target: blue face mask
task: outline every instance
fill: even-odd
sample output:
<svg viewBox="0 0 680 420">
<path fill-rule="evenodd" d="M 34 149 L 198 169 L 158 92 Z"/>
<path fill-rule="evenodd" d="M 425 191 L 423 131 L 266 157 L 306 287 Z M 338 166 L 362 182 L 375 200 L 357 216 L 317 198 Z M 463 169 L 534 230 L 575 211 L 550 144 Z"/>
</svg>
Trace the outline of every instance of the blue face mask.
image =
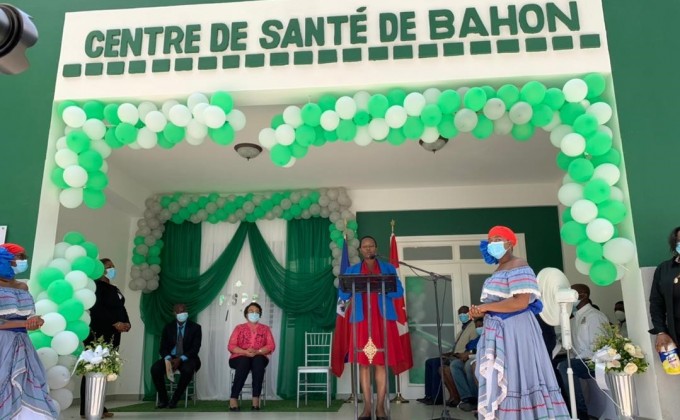
<svg viewBox="0 0 680 420">
<path fill-rule="evenodd" d="M 476 327 L 476 334 L 477 332 L 478 336 L 481 336 L 483 332 L 484 328 L 482 327 Z"/>
<path fill-rule="evenodd" d="M 676 249 L 675 247 L 676 253 L 678 253 L 680 256 L 680 243 L 679 241 L 676 245 Z"/>
<path fill-rule="evenodd" d="M 577 313 L 578 309 L 577 307 L 581 304 L 581 300 L 577 300 L 577 301 L 573 303 L 572 310 L 572 314 L 576 315 L 575 314 Z"/>
<path fill-rule="evenodd" d="M 470 320 L 469 316 L 470 315 L 466 313 L 462 313 L 458 315 L 459 319 L 462 323 L 466 323 Z"/>
<path fill-rule="evenodd" d="M 495 242 L 490 242 L 487 247 L 487 250 L 490 255 L 495 258 L 499 260 L 504 256 L 507 251 L 505 248 L 505 245 L 503 241 L 499 241 Z"/>
<path fill-rule="evenodd" d="M 106 271 L 106 276 L 109 280 L 113 280 L 115 278 L 116 274 L 116 269 L 114 268 L 107 268 Z"/>
<path fill-rule="evenodd" d="M 26 260 L 15 260 L 16 266 L 13 266 L 12 268 L 15 274 L 19 274 L 24 272 L 27 270 L 28 266 L 28 261 Z"/>
<path fill-rule="evenodd" d="M 248 321 L 252 323 L 256 323 L 258 322 L 260 318 L 260 315 L 261 314 L 252 312 L 247 314 Z"/>
<path fill-rule="evenodd" d="M 188 317 L 188 313 L 187 312 L 183 312 L 183 313 L 176 314 L 176 318 L 178 322 L 182 323 L 187 321 Z"/>
</svg>

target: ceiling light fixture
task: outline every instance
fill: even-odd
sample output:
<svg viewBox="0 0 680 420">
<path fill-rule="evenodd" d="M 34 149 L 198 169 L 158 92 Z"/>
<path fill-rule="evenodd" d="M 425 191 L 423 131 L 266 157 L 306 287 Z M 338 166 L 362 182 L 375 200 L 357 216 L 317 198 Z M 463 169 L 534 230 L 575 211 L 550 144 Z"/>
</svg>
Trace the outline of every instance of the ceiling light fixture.
<svg viewBox="0 0 680 420">
<path fill-rule="evenodd" d="M 440 136 L 436 141 L 431 143 L 427 143 L 422 140 L 419 140 L 419 142 L 420 146 L 424 148 L 426 150 L 435 153 L 440 150 L 447 144 L 448 140 L 448 139 Z"/>
<path fill-rule="evenodd" d="M 234 146 L 234 150 L 242 157 L 249 160 L 258 156 L 262 151 L 262 147 L 256 144 L 250 143 L 240 143 Z"/>
</svg>

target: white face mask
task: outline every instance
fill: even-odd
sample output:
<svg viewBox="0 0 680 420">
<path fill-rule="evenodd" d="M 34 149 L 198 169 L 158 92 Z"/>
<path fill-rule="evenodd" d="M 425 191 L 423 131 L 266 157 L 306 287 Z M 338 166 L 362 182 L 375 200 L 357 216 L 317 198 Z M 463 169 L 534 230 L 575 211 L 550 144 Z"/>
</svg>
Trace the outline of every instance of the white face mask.
<svg viewBox="0 0 680 420">
<path fill-rule="evenodd" d="M 625 313 L 626 312 L 617 310 L 616 312 L 615 310 L 615 316 L 618 322 L 623 322 L 625 321 Z"/>
</svg>

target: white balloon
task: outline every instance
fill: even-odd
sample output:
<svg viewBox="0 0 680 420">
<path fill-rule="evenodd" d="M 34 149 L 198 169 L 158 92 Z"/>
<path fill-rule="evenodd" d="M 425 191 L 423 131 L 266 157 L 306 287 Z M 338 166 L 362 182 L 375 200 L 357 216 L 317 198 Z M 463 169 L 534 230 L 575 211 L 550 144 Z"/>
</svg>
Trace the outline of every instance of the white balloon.
<svg viewBox="0 0 680 420">
<path fill-rule="evenodd" d="M 205 124 L 205 120 L 203 118 L 203 114 L 206 108 L 210 106 L 210 104 L 208 103 L 199 103 L 192 109 L 192 113 L 195 119 L 202 124 Z"/>
<path fill-rule="evenodd" d="M 596 204 L 589 200 L 585 199 L 580 199 L 573 203 L 571 210 L 571 215 L 574 220 L 582 224 L 586 224 L 592 221 L 597 217 L 598 213 L 598 209 Z"/>
<path fill-rule="evenodd" d="M 261 130 L 258 137 L 259 142 L 261 146 L 267 149 L 271 149 L 275 145 L 277 144 L 276 133 L 274 129 L 268 127 Z"/>
<path fill-rule="evenodd" d="M 552 118 L 550 123 L 543 127 L 544 131 L 548 132 L 552 132 L 554 129 L 562 124 L 561 118 L 559 112 L 555 111 L 553 114 Z"/>
<path fill-rule="evenodd" d="M 67 148 L 66 138 L 67 137 L 63 136 L 58 139 L 57 140 L 55 146 L 56 146 L 56 150 L 62 150 Z"/>
<path fill-rule="evenodd" d="M 65 367 L 71 372 L 75 366 L 75 365 L 77 361 L 77 357 L 73 355 L 60 355 L 62 356 L 58 356 L 58 364 L 63 366 Z"/>
<path fill-rule="evenodd" d="M 52 312 L 42 316 L 44 323 L 40 328 L 40 329 L 44 334 L 52 337 L 65 330 L 67 323 L 65 319 L 62 315 L 57 312 Z"/>
<path fill-rule="evenodd" d="M 440 94 L 441 96 L 441 92 L 439 89 L 435 88 L 428 88 L 423 92 L 423 96 L 425 97 L 427 105 L 428 104 L 437 104 Z"/>
<path fill-rule="evenodd" d="M 294 128 L 296 128 L 303 124 L 301 113 L 301 109 L 296 106 L 292 105 L 285 108 L 283 112 L 283 118 L 284 122 Z"/>
<path fill-rule="evenodd" d="M 62 205 L 67 208 L 71 209 L 76 208 L 82 204 L 83 198 L 83 188 L 67 188 L 69 189 L 62 190 L 59 194 L 59 200 Z"/>
<path fill-rule="evenodd" d="M 138 110 L 138 115 L 140 120 L 145 121 L 145 119 L 148 113 L 153 111 L 157 111 L 158 110 L 157 106 L 153 103 L 148 101 L 144 101 L 139 104 L 137 108 Z"/>
<path fill-rule="evenodd" d="M 48 296 L 46 291 L 41 291 L 35 299 L 35 301 L 49 300 L 49 296 Z"/>
<path fill-rule="evenodd" d="M 55 258 L 55 259 L 51 261 L 48 265 L 50 267 L 56 268 L 58 269 L 65 275 L 71 271 L 71 263 L 68 259 L 64 258 Z M 67 249 L 71 247 L 70 245 Z"/>
<path fill-rule="evenodd" d="M 60 242 L 55 245 L 54 256 L 54 258 L 64 258 L 66 250 L 71 246 L 69 243 L 65 242 Z"/>
<path fill-rule="evenodd" d="M 102 121 L 97 119 L 88 119 L 83 125 L 82 129 L 85 134 L 92 140 L 98 140 L 103 138 L 106 133 L 106 127 Z"/>
<path fill-rule="evenodd" d="M 464 86 L 462 87 L 460 87 L 457 89 L 456 90 L 459 95 L 461 102 L 463 102 L 465 94 L 470 90 L 470 87 Z"/>
<path fill-rule="evenodd" d="M 89 311 L 84 311 L 80 318 L 80 320 L 84 322 L 89 325 L 91 322 L 91 317 L 89 313 Z"/>
<path fill-rule="evenodd" d="M 111 154 L 112 150 L 110 146 L 103 140 L 99 139 L 101 140 L 93 140 L 91 143 L 91 149 L 92 149 L 98 152 L 102 157 L 104 159 L 108 158 Z"/>
<path fill-rule="evenodd" d="M 580 103 L 583 107 L 583 108 L 587 109 L 591 104 L 589 100 L 583 99 L 585 100 L 580 101 Z"/>
<path fill-rule="evenodd" d="M 71 376 L 69 371 L 64 366 L 56 365 L 46 370 L 46 378 L 50 389 L 56 389 L 63 388 L 69 381 Z"/>
<path fill-rule="evenodd" d="M 613 133 L 612 129 L 605 125 L 601 125 L 598 129 L 599 132 L 603 132 L 609 135 L 609 137 L 613 138 Z"/>
<path fill-rule="evenodd" d="M 108 163 L 105 161 L 104 160 L 99 170 L 104 173 L 108 173 Z"/>
<path fill-rule="evenodd" d="M 590 114 L 596 117 L 597 120 L 600 125 L 606 124 L 611 118 L 613 114 L 613 111 L 610 105 L 604 102 L 598 102 L 591 105 L 586 109 L 586 113 Z"/>
<path fill-rule="evenodd" d="M 117 114 L 119 119 L 123 122 L 133 125 L 137 124 L 139 120 L 139 113 L 137 107 L 129 103 L 123 103 L 118 107 Z"/>
<path fill-rule="evenodd" d="M 612 186 L 610 190 L 610 199 L 622 202 L 624 201 L 624 195 L 623 191 L 619 188 L 615 186 Z"/>
<path fill-rule="evenodd" d="M 568 134 L 573 133 L 573 128 L 568 125 L 559 125 L 553 129 L 550 135 L 550 140 L 553 145 L 558 148 L 561 148 L 561 143 L 564 137 Z"/>
<path fill-rule="evenodd" d="M 85 256 L 87 256 L 87 254 L 86 249 L 79 245 L 72 245 L 66 250 L 65 257 L 68 261 L 72 262 L 77 258 Z"/>
<path fill-rule="evenodd" d="M 88 288 L 81 289 L 74 292 L 74 296 L 83 303 L 85 309 L 89 309 L 93 306 L 96 301 L 96 297 L 94 292 Z M 90 283 L 88 283 L 88 287 Z"/>
<path fill-rule="evenodd" d="M 146 116 L 144 122 L 148 129 L 155 133 L 161 132 L 165 127 L 167 123 L 167 120 L 164 114 L 159 111 L 150 111 Z"/>
<path fill-rule="evenodd" d="M 227 116 L 227 120 L 235 131 L 241 131 L 246 125 L 246 118 L 245 114 L 241 111 L 236 109 L 232 109 L 232 110 Z"/>
<path fill-rule="evenodd" d="M 583 186 L 579 184 L 574 183 L 562 185 L 558 191 L 558 199 L 564 206 L 570 207 L 577 201 L 583 198 Z"/>
<path fill-rule="evenodd" d="M 420 116 L 421 113 L 426 104 L 426 100 L 424 96 L 420 93 L 416 92 L 411 92 L 413 93 L 408 94 L 404 100 L 404 108 L 409 116 Z"/>
<path fill-rule="evenodd" d="M 293 167 L 296 162 L 296 158 L 292 157 L 291 158 L 287 164 L 282 167 L 287 168 Z"/>
<path fill-rule="evenodd" d="M 55 154 L 55 161 L 58 166 L 64 169 L 68 167 L 73 165 L 77 165 L 78 161 L 78 155 L 74 152 L 69 149 L 60 149 Z"/>
<path fill-rule="evenodd" d="M 68 383 L 61 388 L 57 389 L 51 388 L 50 391 L 50 395 L 53 400 L 57 401 L 61 409 L 61 410 L 65 410 L 72 404 L 73 400 L 73 394 L 69 389 L 65 388 L 68 384 Z"/>
<path fill-rule="evenodd" d="M 365 91 L 358 91 L 353 95 L 353 99 L 356 105 L 358 111 L 359 110 L 364 110 L 364 111 L 368 110 L 368 103 L 371 97 L 370 93 L 369 93 Z"/>
<path fill-rule="evenodd" d="M 616 165 L 609 163 L 603 163 L 605 164 L 598 165 L 595 169 L 592 178 L 596 178 L 605 180 L 610 186 L 614 185 L 619 181 L 621 173 L 619 169 Z"/>
<path fill-rule="evenodd" d="M 155 280 L 151 280 L 147 282 L 146 287 L 149 291 L 153 291 L 157 289 L 159 286 L 159 282 Z"/>
<path fill-rule="evenodd" d="M 486 103 L 483 108 L 483 112 L 486 117 L 491 120 L 496 120 L 500 118 L 505 114 L 506 108 L 505 103 L 501 99 L 497 98 L 490 98 Z"/>
<path fill-rule="evenodd" d="M 359 126 L 357 130 L 354 140 L 355 143 L 360 146 L 368 146 L 373 140 L 371 136 L 367 127 L 365 126 Z"/>
<path fill-rule="evenodd" d="M 605 258 L 616 264 L 625 264 L 629 262 L 634 258 L 636 251 L 635 245 L 629 239 L 623 238 L 613 238 L 605 243 L 603 247 L 603 254 Z"/>
<path fill-rule="evenodd" d="M 508 135 L 511 131 L 513 127 L 513 124 L 506 112 L 501 118 L 494 121 L 494 134 L 501 135 Z"/>
<path fill-rule="evenodd" d="M 88 278 L 86 274 L 79 270 L 75 270 L 66 274 L 65 278 L 71 285 L 75 291 L 86 288 L 88 282 Z"/>
<path fill-rule="evenodd" d="M 54 405 L 55 407 L 55 411 L 56 409 L 57 413 L 61 413 L 61 408 L 58 402 L 59 401 L 53 400 Z"/>
<path fill-rule="evenodd" d="M 174 100 L 168 100 L 163 103 L 161 107 L 161 111 L 167 119 L 168 117 L 169 119 L 169 115 L 171 108 L 179 103 L 178 101 L 173 99 Z"/>
<path fill-rule="evenodd" d="M 580 273 L 587 276 L 589 275 L 590 269 L 592 265 L 592 263 L 587 263 L 577 258 L 576 257 L 575 264 L 576 270 Z"/>
<path fill-rule="evenodd" d="M 352 98 L 348 96 L 342 96 L 336 101 L 335 108 L 336 112 L 340 118 L 348 120 L 353 118 L 357 111 L 356 104 Z"/>
<path fill-rule="evenodd" d="M 86 183 L 88 179 L 88 174 L 86 170 L 82 167 L 78 165 L 70 165 L 64 169 L 63 177 L 66 184 L 73 188 L 79 188 L 83 187 Z"/>
<path fill-rule="evenodd" d="M 86 288 L 94 293 L 95 291 L 96 293 L 96 284 L 94 280 L 89 279 Z"/>
<path fill-rule="evenodd" d="M 66 125 L 72 128 L 78 128 L 82 127 L 85 122 L 87 118 L 86 114 L 83 109 L 77 106 L 69 106 L 63 110 L 62 115 L 63 120 Z"/>
<path fill-rule="evenodd" d="M 609 241 L 613 237 L 614 231 L 614 227 L 612 223 L 608 220 L 603 218 L 597 218 L 587 224 L 586 229 L 586 233 L 588 238 L 593 241 L 599 243 L 603 243 Z"/>
<path fill-rule="evenodd" d="M 425 127 L 425 128 L 422 135 L 421 136 L 421 140 L 425 143 L 432 143 L 436 142 L 439 138 L 440 134 L 437 128 L 435 127 Z"/>
<path fill-rule="evenodd" d="M 204 122 L 207 127 L 215 129 L 223 126 L 226 120 L 226 115 L 223 109 L 217 106 L 209 105 L 204 109 L 202 117 Z"/>
<path fill-rule="evenodd" d="M 369 123 L 368 127 L 368 131 L 371 137 L 376 140 L 384 140 L 389 133 L 389 127 L 385 119 L 379 118 L 375 118 Z"/>
<path fill-rule="evenodd" d="M 567 81 L 562 89 L 567 102 L 576 103 L 580 102 L 586 98 L 588 90 L 587 84 L 583 80 L 579 79 L 572 79 Z"/>
<path fill-rule="evenodd" d="M 58 311 L 58 305 L 54 302 L 48 299 L 45 299 L 36 301 L 35 305 L 36 315 L 44 316 L 49 313 L 56 312 Z"/>
<path fill-rule="evenodd" d="M 170 108 L 168 115 L 168 119 L 175 125 L 179 127 L 186 127 L 192 119 L 192 114 L 188 107 L 182 104 L 178 104 Z"/>
<path fill-rule="evenodd" d="M 560 148 L 565 155 L 572 157 L 579 156 L 584 153 L 586 145 L 585 138 L 581 135 L 577 133 L 569 133 L 564 136 L 560 144 Z"/>
<path fill-rule="evenodd" d="M 151 130 L 147 127 L 141 127 L 138 132 L 136 141 L 141 148 L 146 149 L 151 149 L 157 145 L 158 138 L 156 133 Z"/>
<path fill-rule="evenodd" d="M 408 117 L 406 110 L 401 106 L 397 105 L 393 105 L 386 110 L 385 120 L 390 128 L 401 128 L 405 123 Z"/>
<path fill-rule="evenodd" d="M 323 129 L 327 131 L 332 131 L 334 130 L 339 126 L 340 118 L 337 113 L 333 110 L 327 110 L 322 113 L 320 120 L 320 124 Z"/>
<path fill-rule="evenodd" d="M 562 185 L 570 183 L 574 183 L 575 182 L 567 172 L 563 177 L 562 184 Z"/>
<path fill-rule="evenodd" d="M 295 138 L 295 132 L 293 127 L 287 124 L 281 124 L 276 128 L 275 133 L 276 139 L 279 144 L 286 146 L 290 145 L 294 142 Z"/>
<path fill-rule="evenodd" d="M 454 119 L 454 124 L 460 132 L 469 132 L 473 130 L 476 126 L 478 122 L 478 115 L 473 111 L 469 109 L 465 108 L 460 110 L 455 114 Z"/>
<path fill-rule="evenodd" d="M 194 107 L 195 107 L 199 104 L 203 103 L 205 104 L 209 104 L 209 100 L 205 94 L 198 92 L 194 93 L 192 93 L 187 99 L 187 106 L 189 109 L 193 111 Z"/>
<path fill-rule="evenodd" d="M 54 366 L 57 365 L 59 356 L 57 354 L 51 347 L 44 347 L 36 350 L 36 351 L 41 362 L 45 370 L 48 370 Z"/>
<path fill-rule="evenodd" d="M 510 109 L 508 113 L 510 119 L 514 124 L 521 125 L 528 123 L 531 119 L 533 115 L 533 110 L 530 104 L 526 102 L 520 101 L 513 105 Z"/>
</svg>

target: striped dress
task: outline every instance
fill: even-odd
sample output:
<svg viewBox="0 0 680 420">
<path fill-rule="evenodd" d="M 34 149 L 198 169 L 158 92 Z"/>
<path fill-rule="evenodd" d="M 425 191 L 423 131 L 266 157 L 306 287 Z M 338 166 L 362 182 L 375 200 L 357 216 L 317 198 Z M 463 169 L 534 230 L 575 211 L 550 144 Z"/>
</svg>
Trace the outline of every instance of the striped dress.
<svg viewBox="0 0 680 420">
<path fill-rule="evenodd" d="M 477 350 L 478 360 L 476 371 L 479 383 L 478 413 L 480 419 L 488 420 L 495 419 L 509 420 L 570 419 L 568 410 L 564 401 L 549 357 L 543 340 L 540 327 L 531 309 L 512 314 L 486 313 L 484 320 L 484 331 L 479 341 Z M 530 302 L 533 303 L 541 297 L 533 270 L 528 265 L 507 270 L 497 270 L 485 281 L 482 291 L 481 301 L 487 303 L 500 301 L 517 294 L 531 294 Z"/>
</svg>

